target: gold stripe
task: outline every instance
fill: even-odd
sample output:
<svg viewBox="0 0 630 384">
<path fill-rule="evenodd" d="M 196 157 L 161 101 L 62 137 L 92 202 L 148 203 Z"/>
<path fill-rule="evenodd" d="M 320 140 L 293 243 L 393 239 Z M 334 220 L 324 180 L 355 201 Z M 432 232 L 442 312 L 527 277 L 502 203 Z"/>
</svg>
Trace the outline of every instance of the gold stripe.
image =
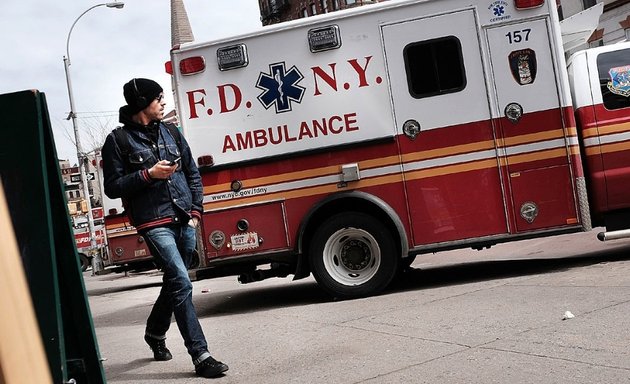
<svg viewBox="0 0 630 384">
<path fill-rule="evenodd" d="M 536 161 L 553 159 L 554 158 L 567 157 L 567 152 L 565 148 L 558 148 L 554 149 L 544 150 L 539 152 L 523 154 L 508 156 L 508 164 L 512 165 Z"/>
<path fill-rule="evenodd" d="M 592 146 L 586 148 L 586 156 L 601 155 L 599 154 L 618 152 L 630 150 L 630 142 L 622 142 L 620 143 L 615 143 L 607 144 L 599 146 Z"/>
<path fill-rule="evenodd" d="M 582 131 L 583 138 L 588 138 L 607 135 L 616 133 L 620 133 L 630 131 L 630 122 L 625 123 L 604 125 L 597 127 L 586 129 Z"/>
<path fill-rule="evenodd" d="M 563 129 L 558 129 L 556 130 L 546 131 L 506 138 L 501 141 L 503 141 L 502 146 L 510 146 L 531 143 L 547 140 L 553 139 L 564 138 L 565 134 Z"/>
<path fill-rule="evenodd" d="M 493 140 L 488 140 L 479 142 L 436 149 L 406 154 L 401 157 L 403 163 L 414 161 L 457 155 L 478 151 L 485 150 L 494 149 L 495 145 Z"/>
<path fill-rule="evenodd" d="M 408 172 L 404 175 L 407 180 L 414 180 L 451 174 L 491 168 L 497 168 L 497 160 L 496 159 L 482 160 L 469 163 L 452 165 Z"/>
</svg>

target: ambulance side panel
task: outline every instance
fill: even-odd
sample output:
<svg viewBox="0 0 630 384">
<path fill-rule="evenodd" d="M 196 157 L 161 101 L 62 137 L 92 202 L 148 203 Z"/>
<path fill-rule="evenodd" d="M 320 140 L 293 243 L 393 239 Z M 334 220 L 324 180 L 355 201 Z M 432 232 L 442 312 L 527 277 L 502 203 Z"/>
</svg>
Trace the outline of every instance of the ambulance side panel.
<svg viewBox="0 0 630 384">
<path fill-rule="evenodd" d="M 277 25 L 243 36 L 201 44 L 191 44 L 173 52 L 173 65 L 180 119 L 195 158 L 200 159 L 204 190 L 204 234 L 206 265 L 231 260 L 287 260 L 304 251 L 302 245 L 322 221 L 338 212 L 365 211 L 387 224 L 399 239 L 401 256 L 468 244 L 491 244 L 518 238 L 581 229 L 577 180 L 582 176 L 579 149 L 560 55 L 554 3 L 521 12 L 505 1 L 462 5 L 461 1 L 442 0 L 438 1 L 393 1 Z M 338 37 L 339 46 L 314 52 L 308 38 L 324 30 Z M 181 74 L 182 65 L 202 57 L 206 67 L 199 73 Z M 507 105 L 519 103 L 522 108 L 522 119 L 512 123 L 506 115 Z M 220 68 L 222 60 L 240 56 L 247 58 L 234 68 Z M 426 79 L 438 79 L 434 88 L 426 89 Z M 204 166 L 211 157 L 213 166 Z"/>
</svg>

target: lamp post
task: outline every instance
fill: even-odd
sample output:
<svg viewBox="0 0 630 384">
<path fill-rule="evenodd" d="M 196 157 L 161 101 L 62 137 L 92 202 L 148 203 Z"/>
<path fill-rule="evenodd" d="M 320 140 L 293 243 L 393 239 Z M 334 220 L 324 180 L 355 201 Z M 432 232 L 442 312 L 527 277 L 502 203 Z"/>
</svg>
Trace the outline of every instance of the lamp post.
<svg viewBox="0 0 630 384">
<path fill-rule="evenodd" d="M 66 44 L 66 54 L 63 58 L 69 98 L 70 108 L 68 119 L 72 120 L 77 152 L 77 156 L 78 160 L 82 186 L 85 196 L 87 208 L 88 223 L 90 235 L 90 245 L 89 252 L 93 254 L 96 247 L 96 241 L 93 216 L 92 211 L 92 207 L 90 199 L 87 175 L 89 171 L 87 158 L 81 145 L 73 94 L 69 68 L 71 64 L 69 50 L 69 45 L 71 34 L 76 24 L 82 16 L 91 10 L 98 7 L 103 6 L 110 8 L 120 9 L 124 7 L 124 2 L 109 2 L 95 5 L 87 9 L 75 19 L 68 33 Z M 92 259 L 93 273 L 102 269 L 102 259 L 98 251 Z"/>
</svg>

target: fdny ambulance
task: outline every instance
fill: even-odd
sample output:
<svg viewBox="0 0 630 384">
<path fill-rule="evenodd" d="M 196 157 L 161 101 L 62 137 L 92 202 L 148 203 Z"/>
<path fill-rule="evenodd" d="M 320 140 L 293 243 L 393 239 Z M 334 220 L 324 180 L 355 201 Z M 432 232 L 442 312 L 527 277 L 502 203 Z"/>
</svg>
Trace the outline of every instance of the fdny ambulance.
<svg viewBox="0 0 630 384">
<path fill-rule="evenodd" d="M 270 26 L 255 32 L 210 42 L 185 44 L 173 49 L 171 63 L 179 120 L 200 168 L 204 186 L 204 211 L 200 240 L 200 266 L 190 273 L 198 279 L 236 274 L 243 283 L 274 276 L 314 277 L 325 291 L 338 298 L 353 298 L 379 293 L 419 254 L 466 247 L 479 249 L 503 242 L 592 229 L 591 221 L 617 231 L 630 227 L 630 83 L 630 45 L 576 55 L 567 71 L 555 0 L 395 0 Z M 569 74 L 576 85 L 573 110 Z M 608 238 L 625 234 L 612 232 Z M 121 254 L 135 251 L 121 248 Z"/>
</svg>

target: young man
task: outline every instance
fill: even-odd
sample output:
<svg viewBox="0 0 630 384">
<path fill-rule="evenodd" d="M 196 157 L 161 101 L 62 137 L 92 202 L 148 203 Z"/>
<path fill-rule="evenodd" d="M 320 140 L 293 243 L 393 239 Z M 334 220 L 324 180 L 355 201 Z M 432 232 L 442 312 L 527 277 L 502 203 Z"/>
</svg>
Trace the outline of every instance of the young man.
<svg viewBox="0 0 630 384">
<path fill-rule="evenodd" d="M 123 92 L 127 105 L 120 108 L 119 120 L 124 125 L 109 134 L 102 149 L 105 194 L 111 198 L 121 198 L 129 219 L 143 237 L 152 254 L 163 271 L 163 286 L 148 318 L 144 339 L 153 352 L 155 360 L 162 361 L 170 360 L 172 356 L 165 343 L 173 312 L 188 352 L 192 358 L 197 375 L 208 378 L 219 376 L 228 370 L 228 366 L 212 358 L 207 348 L 207 343 L 195 311 L 192 300 L 192 285 L 186 268 L 191 264 L 196 242 L 196 228 L 201 217 L 203 196 L 201 178 L 186 141 L 175 127 L 162 122 L 164 111 L 163 89 L 157 82 L 147 79 L 135 78 L 124 85 Z"/>
</svg>

